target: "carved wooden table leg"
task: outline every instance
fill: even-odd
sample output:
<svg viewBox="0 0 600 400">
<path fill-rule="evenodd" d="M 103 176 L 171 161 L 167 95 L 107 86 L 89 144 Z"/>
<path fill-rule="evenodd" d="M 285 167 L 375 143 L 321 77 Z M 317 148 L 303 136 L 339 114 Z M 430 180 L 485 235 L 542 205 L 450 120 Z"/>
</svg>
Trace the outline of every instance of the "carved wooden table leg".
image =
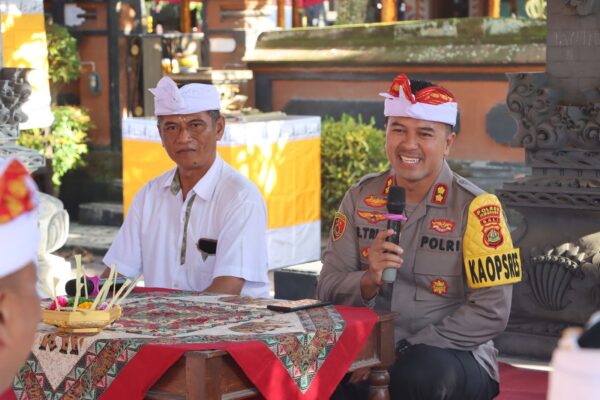
<svg viewBox="0 0 600 400">
<path fill-rule="evenodd" d="M 389 392 L 388 388 L 390 381 L 390 377 L 387 369 L 383 368 L 372 368 L 370 373 L 369 380 L 369 393 L 368 400 L 390 400 Z"/>
</svg>

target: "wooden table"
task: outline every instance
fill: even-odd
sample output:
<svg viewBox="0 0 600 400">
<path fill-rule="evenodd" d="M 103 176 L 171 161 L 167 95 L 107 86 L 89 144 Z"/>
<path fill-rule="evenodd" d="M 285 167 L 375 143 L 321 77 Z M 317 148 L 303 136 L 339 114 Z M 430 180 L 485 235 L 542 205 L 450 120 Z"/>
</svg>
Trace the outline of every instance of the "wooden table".
<svg viewBox="0 0 600 400">
<path fill-rule="evenodd" d="M 227 352 L 222 350 L 207 350 L 203 351 L 189 351 L 170 368 L 146 394 L 147 399 L 159 400 L 176 399 L 199 400 L 242 399 L 254 396 L 258 394 L 252 383 Z M 388 387 L 389 381 L 389 376 L 386 368 L 392 364 L 395 358 L 394 325 L 395 313 L 387 312 L 379 312 L 378 320 L 368 340 L 352 365 L 349 371 L 353 371 L 365 367 L 371 367 L 369 400 L 384 400 L 389 399 Z"/>
</svg>

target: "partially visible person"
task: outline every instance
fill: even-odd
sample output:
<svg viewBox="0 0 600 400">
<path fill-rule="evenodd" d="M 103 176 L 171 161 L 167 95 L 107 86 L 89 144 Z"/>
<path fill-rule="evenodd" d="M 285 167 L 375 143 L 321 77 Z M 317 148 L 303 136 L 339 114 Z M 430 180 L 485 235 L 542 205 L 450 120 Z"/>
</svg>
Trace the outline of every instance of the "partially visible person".
<svg viewBox="0 0 600 400">
<path fill-rule="evenodd" d="M 143 273 L 146 286 L 262 297 L 269 297 L 269 282 L 267 273 L 266 210 L 263 198 L 255 185 L 225 162 L 217 153 L 217 142 L 224 136 L 225 119 L 220 113 L 220 96 L 214 85 L 200 84 L 189 84 L 179 88 L 171 78 L 164 77 L 158 83 L 156 88 L 150 89 L 154 96 L 158 127 L 163 146 L 176 167 L 147 183 L 135 196 L 124 223 L 103 260 L 106 265 L 116 264 L 119 273 L 128 277 L 135 277 Z"/>
<path fill-rule="evenodd" d="M 324 0 L 303 0 L 303 4 L 305 12 L 307 19 L 307 26 L 312 27 L 321 27 L 326 25 L 326 16 L 325 11 Z"/>
<path fill-rule="evenodd" d="M 37 325 L 40 320 L 40 303 L 36 288 L 36 266 L 39 232 L 37 221 L 37 211 L 38 203 L 36 187 L 24 166 L 16 159 L 0 160 L 0 394 L 10 386 L 18 370 L 25 362 L 30 352 Z"/>
</svg>

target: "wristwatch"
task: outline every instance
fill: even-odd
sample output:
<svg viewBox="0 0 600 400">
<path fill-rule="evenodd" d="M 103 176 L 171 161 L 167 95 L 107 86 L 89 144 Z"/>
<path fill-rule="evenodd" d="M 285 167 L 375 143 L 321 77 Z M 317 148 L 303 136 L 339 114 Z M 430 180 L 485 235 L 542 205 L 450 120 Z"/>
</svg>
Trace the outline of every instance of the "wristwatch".
<svg viewBox="0 0 600 400">
<path fill-rule="evenodd" d="M 406 351 L 411 345 L 412 344 L 405 339 L 402 339 L 396 343 L 396 357 L 398 357 Z"/>
</svg>

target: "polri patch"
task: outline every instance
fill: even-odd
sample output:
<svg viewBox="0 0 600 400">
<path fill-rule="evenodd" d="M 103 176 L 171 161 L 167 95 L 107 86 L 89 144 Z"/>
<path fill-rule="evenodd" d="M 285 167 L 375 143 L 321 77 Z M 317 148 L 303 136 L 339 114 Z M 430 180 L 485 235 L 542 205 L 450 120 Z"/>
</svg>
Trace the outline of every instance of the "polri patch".
<svg viewBox="0 0 600 400">
<path fill-rule="evenodd" d="M 433 219 L 430 223 L 430 228 L 435 231 L 439 233 L 446 233 L 453 232 L 455 227 L 455 222 L 451 220 L 445 219 Z"/>
<path fill-rule="evenodd" d="M 482 226 L 481 230 L 483 234 L 482 238 L 484 246 L 495 249 L 503 244 L 504 239 L 500 223 L 501 213 L 501 209 L 500 205 L 492 204 L 487 204 L 473 211 L 473 213 L 477 218 Z"/>
<path fill-rule="evenodd" d="M 332 240 L 337 241 L 344 235 L 347 224 L 347 220 L 346 216 L 342 212 L 338 211 L 335 215 L 332 226 Z"/>
<path fill-rule="evenodd" d="M 374 195 L 370 195 L 366 197 L 363 200 L 366 205 L 371 207 L 378 208 L 385 206 L 387 204 L 387 200 L 385 198 L 376 196 Z"/>
<path fill-rule="evenodd" d="M 470 288 L 484 288 L 521 282 L 523 272 L 519 249 L 514 247 L 509 233 L 500 202 L 495 195 L 488 194 L 481 194 L 470 203 L 466 230 L 463 239 L 463 256 L 467 283 Z"/>
<path fill-rule="evenodd" d="M 376 224 L 387 219 L 386 214 L 384 213 L 375 211 L 357 210 L 357 215 L 361 218 L 367 221 L 372 224 Z"/>
<path fill-rule="evenodd" d="M 447 197 L 448 192 L 448 188 L 446 184 L 442 183 L 437 183 L 434 187 L 431 200 L 432 203 L 441 205 L 445 204 Z"/>
<path fill-rule="evenodd" d="M 448 292 L 448 284 L 446 280 L 442 279 L 435 279 L 430 282 L 430 286 L 432 293 L 442 296 Z"/>
</svg>

